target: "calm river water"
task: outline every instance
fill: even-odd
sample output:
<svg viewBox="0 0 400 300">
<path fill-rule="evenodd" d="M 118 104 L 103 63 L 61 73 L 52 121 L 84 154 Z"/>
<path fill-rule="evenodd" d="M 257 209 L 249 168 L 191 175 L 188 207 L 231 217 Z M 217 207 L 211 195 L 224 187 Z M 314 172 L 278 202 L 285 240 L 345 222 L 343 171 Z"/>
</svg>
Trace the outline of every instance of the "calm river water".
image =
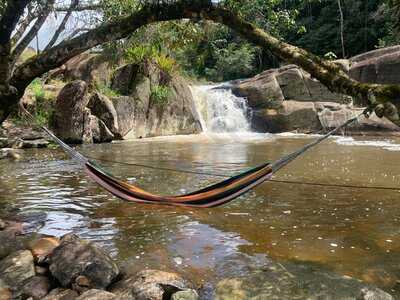
<svg viewBox="0 0 400 300">
<path fill-rule="evenodd" d="M 245 275 L 251 266 L 260 266 L 269 258 L 282 262 L 295 261 L 317 264 L 341 274 L 349 275 L 373 283 L 390 291 L 396 284 L 400 269 L 400 191 L 316 186 L 267 182 L 228 205 L 217 208 L 200 210 L 132 204 L 117 199 L 91 182 L 78 165 L 59 150 L 28 150 L 20 162 L 0 161 L 0 216 L 19 214 L 31 224 L 31 230 L 58 236 L 73 232 L 84 238 L 99 242 L 119 261 L 134 271 L 145 267 L 178 271 L 187 275 L 199 284 L 209 285 L 222 278 Z M 101 159 L 231 175 L 267 160 L 274 160 L 310 141 L 311 137 L 284 135 L 210 136 L 193 136 L 148 139 L 100 145 L 81 146 L 80 150 L 85 154 Z M 400 187 L 400 140 L 354 140 L 350 138 L 337 138 L 326 141 L 275 175 L 273 179 L 367 186 Z M 222 179 L 208 176 L 178 173 L 103 162 L 111 172 L 154 192 L 173 194 L 191 191 Z"/>
</svg>

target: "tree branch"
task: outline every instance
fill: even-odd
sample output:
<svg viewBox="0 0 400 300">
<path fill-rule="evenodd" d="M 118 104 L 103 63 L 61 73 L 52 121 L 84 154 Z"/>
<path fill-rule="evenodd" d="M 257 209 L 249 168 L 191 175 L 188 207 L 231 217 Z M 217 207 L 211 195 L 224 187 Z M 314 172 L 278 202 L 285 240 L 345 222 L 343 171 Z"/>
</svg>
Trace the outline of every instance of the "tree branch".
<svg viewBox="0 0 400 300">
<path fill-rule="evenodd" d="M 309 73 L 332 91 L 349 95 L 367 100 L 369 105 L 374 108 L 379 104 L 381 105 L 381 112 L 393 122 L 400 126 L 398 111 L 400 107 L 400 85 L 385 85 L 361 83 L 352 79 L 334 63 L 325 61 L 303 49 L 290 45 L 277 39 L 266 32 L 245 21 L 234 13 L 217 6 L 213 6 L 210 0 L 182 0 L 172 3 L 147 6 L 130 16 L 101 26 L 71 40 L 65 41 L 43 53 L 31 59 L 16 69 L 12 82 L 22 92 L 32 80 L 50 70 L 60 66 L 73 57 L 91 48 L 109 41 L 121 39 L 126 37 L 140 27 L 149 23 L 187 18 L 197 19 L 202 18 L 211 20 L 218 23 L 224 24 L 237 32 L 253 43 L 271 52 L 285 61 L 296 64 Z"/>
<path fill-rule="evenodd" d="M 79 0 L 72 0 L 71 4 L 62 21 L 54 34 L 52 38 L 44 50 L 45 51 L 51 48 L 56 42 L 61 34 L 65 29 L 67 23 L 71 15 L 74 10 L 78 5 L 79 4 Z"/>
<path fill-rule="evenodd" d="M 99 4 L 89 4 L 85 5 L 80 5 L 75 7 L 73 11 L 77 12 L 86 11 L 94 11 L 102 8 L 103 7 Z M 57 7 L 56 6 L 55 11 L 60 12 L 68 12 L 70 8 L 71 7 L 66 7 L 60 6 L 62 7 Z"/>
<path fill-rule="evenodd" d="M 18 1 L 12 0 L 8 0 L 6 6 L 5 12 L 0 19 L 0 44 L 4 44 L 9 42 L 12 33 L 16 26 L 18 21 L 22 15 L 26 6 L 27 6 L 30 0 L 22 0 Z"/>
<path fill-rule="evenodd" d="M 45 7 L 43 9 L 40 13 L 36 21 L 32 27 L 29 31 L 22 39 L 17 45 L 12 52 L 11 55 L 13 61 L 13 65 L 15 65 L 15 63 L 18 58 L 37 34 L 40 29 L 43 25 L 51 11 L 53 7 L 55 0 L 48 0 Z"/>
<path fill-rule="evenodd" d="M 12 37 L 11 42 L 12 46 L 16 45 L 16 44 L 21 38 L 25 32 L 26 30 L 35 18 L 37 18 L 38 14 L 38 11 L 33 11 L 33 9 L 29 7 L 27 16 L 25 18 L 21 19 L 17 26 L 14 34 Z"/>
</svg>

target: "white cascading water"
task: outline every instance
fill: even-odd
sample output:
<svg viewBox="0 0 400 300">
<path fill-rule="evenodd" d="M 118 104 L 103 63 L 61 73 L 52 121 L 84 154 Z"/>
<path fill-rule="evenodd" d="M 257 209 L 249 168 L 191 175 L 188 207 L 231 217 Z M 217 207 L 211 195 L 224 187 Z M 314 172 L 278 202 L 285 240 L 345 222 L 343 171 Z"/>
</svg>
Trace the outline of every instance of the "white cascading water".
<svg viewBox="0 0 400 300">
<path fill-rule="evenodd" d="M 192 86 L 191 88 L 197 110 L 199 112 L 201 124 L 205 133 L 247 133 L 251 132 L 251 126 L 249 120 L 251 116 L 251 111 L 247 104 L 247 100 L 244 98 L 238 97 L 233 94 L 229 88 L 223 88 L 222 85 L 204 85 L 202 86 Z"/>
</svg>

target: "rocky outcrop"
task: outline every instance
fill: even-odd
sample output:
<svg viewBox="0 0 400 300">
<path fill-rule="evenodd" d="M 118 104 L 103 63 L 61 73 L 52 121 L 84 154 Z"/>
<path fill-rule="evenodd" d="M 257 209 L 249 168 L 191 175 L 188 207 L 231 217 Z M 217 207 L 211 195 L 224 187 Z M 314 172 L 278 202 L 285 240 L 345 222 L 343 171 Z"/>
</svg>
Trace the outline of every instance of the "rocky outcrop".
<svg viewBox="0 0 400 300">
<path fill-rule="evenodd" d="M 120 68 L 115 71 L 111 87 L 123 95 L 111 98 L 118 116 L 118 132 L 114 133 L 120 138 L 133 138 L 155 136 L 199 133 L 201 129 L 199 118 L 195 109 L 192 95 L 188 85 L 184 79 L 178 75 L 172 75 L 166 74 L 153 64 L 149 63 L 141 66 L 133 65 L 127 65 Z M 161 90 L 164 94 L 158 95 Z"/>
<path fill-rule="evenodd" d="M 89 101 L 88 107 L 91 111 L 91 113 L 104 123 L 104 124 L 113 134 L 117 133 L 119 129 L 118 124 L 118 118 L 116 110 L 112 101 L 105 96 L 97 92 L 95 92 L 91 97 Z"/>
<path fill-rule="evenodd" d="M 87 52 L 80 55 L 76 56 L 63 65 L 64 66 L 57 70 L 54 75 L 62 75 L 63 79 L 67 81 L 76 80 L 84 80 L 87 84 L 96 85 L 108 85 L 110 80 L 111 74 L 113 69 L 110 60 L 106 56 L 99 54 Z"/>
<path fill-rule="evenodd" d="M 255 130 L 263 132 L 281 132 L 285 131 L 314 132 L 324 129 L 331 129 L 345 122 L 349 116 L 353 116 L 361 112 L 358 108 L 351 106 L 352 102 L 360 107 L 364 104 L 362 99 L 353 99 L 347 96 L 330 92 L 325 86 L 295 65 L 289 65 L 276 69 L 268 70 L 252 78 L 233 82 L 232 91 L 239 96 L 246 97 L 249 105 L 253 111 L 252 125 Z M 398 70 L 400 68 L 400 46 L 395 46 L 365 53 L 347 60 L 338 60 L 334 62 L 353 78 L 361 82 L 376 83 L 384 83 L 400 84 L 400 78 Z M 384 118 L 380 119 L 374 115 L 368 119 L 363 119 L 357 124 L 351 125 L 351 134 L 376 134 L 382 132 L 396 135 L 400 134 L 400 128 L 392 124 Z"/>
<path fill-rule="evenodd" d="M 380 49 L 361 54 L 350 59 L 350 76 L 356 80 L 367 83 L 392 84 L 400 84 L 400 74 L 398 71 L 400 68 L 400 45 L 391 47 Z"/>
<path fill-rule="evenodd" d="M 67 84 L 61 91 L 57 98 L 55 106 L 55 119 L 54 130 L 57 136 L 69 143 L 93 143 L 109 142 L 115 137 L 102 120 L 92 115 L 91 110 L 86 106 L 89 104 L 89 100 L 87 84 L 83 81 L 78 80 Z M 95 111 L 109 123 L 110 119 L 105 113 L 100 114 L 102 106 Z M 104 99 L 97 102 L 105 103 Z"/>
</svg>

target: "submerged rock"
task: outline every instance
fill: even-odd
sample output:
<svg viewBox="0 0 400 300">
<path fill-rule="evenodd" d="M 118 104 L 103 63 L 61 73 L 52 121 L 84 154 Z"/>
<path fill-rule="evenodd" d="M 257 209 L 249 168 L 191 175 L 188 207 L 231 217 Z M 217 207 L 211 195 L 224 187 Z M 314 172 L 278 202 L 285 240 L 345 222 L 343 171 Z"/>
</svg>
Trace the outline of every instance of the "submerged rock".
<svg viewBox="0 0 400 300">
<path fill-rule="evenodd" d="M 53 250 L 60 245 L 60 241 L 58 238 L 54 237 L 42 237 L 44 238 L 39 238 L 39 239 L 32 242 L 29 248 L 31 251 L 34 258 L 36 262 L 42 262 L 46 260 L 48 256 L 52 254 Z"/>
<path fill-rule="evenodd" d="M 245 278 L 236 278 L 224 279 L 217 284 L 215 295 L 215 300 L 222 300 L 235 299 L 239 300 L 250 299 L 324 299 L 383 300 L 393 300 L 391 295 L 375 287 L 366 284 L 356 279 L 346 276 L 342 276 L 310 265 L 288 264 L 283 265 L 274 263 L 270 265 L 261 270 L 256 271 Z"/>
<path fill-rule="evenodd" d="M 80 276 L 84 276 L 89 280 L 88 287 L 92 288 L 104 289 L 119 275 L 119 268 L 104 251 L 91 243 L 80 239 L 74 235 L 70 234 L 65 236 L 61 239 L 61 243 L 53 252 L 50 261 L 50 270 L 53 276 L 58 279 L 62 286 L 66 287 L 76 282 L 76 279 Z"/>
<path fill-rule="evenodd" d="M 112 286 L 110 291 L 123 299 L 130 300 L 159 300 L 170 299 L 174 293 L 185 290 L 190 289 L 191 284 L 179 275 L 175 273 L 172 273 L 155 270 L 147 270 L 140 272 L 135 276 L 126 278 L 118 282 L 113 286 Z"/>
</svg>

